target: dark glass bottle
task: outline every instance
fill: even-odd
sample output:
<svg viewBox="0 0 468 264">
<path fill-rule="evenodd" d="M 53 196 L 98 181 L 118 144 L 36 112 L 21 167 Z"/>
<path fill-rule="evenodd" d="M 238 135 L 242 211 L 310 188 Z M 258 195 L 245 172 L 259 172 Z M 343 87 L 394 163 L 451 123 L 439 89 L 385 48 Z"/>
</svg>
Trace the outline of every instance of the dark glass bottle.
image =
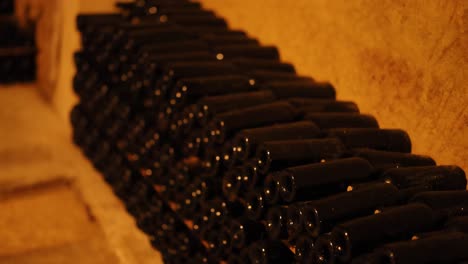
<svg viewBox="0 0 468 264">
<path fill-rule="evenodd" d="M 411 202 L 416 202 L 423 203 L 427 205 L 436 210 L 438 210 L 451 207 L 455 205 L 464 205 L 468 206 L 468 191 L 464 190 L 457 190 L 453 191 L 431 191 L 419 193 L 412 197 Z"/>
<path fill-rule="evenodd" d="M 231 224 L 229 230 L 232 235 L 231 246 L 235 248 L 240 249 L 244 248 L 248 246 L 252 243 L 261 239 L 265 239 L 266 233 L 265 227 L 261 222 L 251 220 L 247 218 L 239 218 L 241 219 L 234 220 Z"/>
<path fill-rule="evenodd" d="M 214 48 L 214 52 L 219 60 L 229 60 L 233 58 L 255 58 L 260 59 L 279 60 L 279 53 L 276 47 L 272 46 L 245 45 L 228 45 L 224 46 L 219 46 Z"/>
<path fill-rule="evenodd" d="M 339 137 L 347 147 L 351 149 L 356 148 L 367 148 L 386 151 L 390 151 L 407 153 L 411 153 L 411 141 L 409 135 L 405 131 L 397 129 L 387 129 L 365 128 L 350 128 L 346 129 L 330 129 L 327 134 L 330 137 Z"/>
<path fill-rule="evenodd" d="M 220 96 L 211 96 L 201 99 L 197 104 L 198 106 L 196 110 L 195 117 L 200 125 L 201 126 L 206 126 L 212 119 L 215 115 L 231 111 L 232 110 L 239 109 L 247 107 L 251 107 L 257 105 L 265 104 L 273 102 L 275 99 L 274 95 L 269 91 L 256 91 L 258 92 L 253 92 L 232 94 Z"/>
<path fill-rule="evenodd" d="M 304 227 L 310 236 L 316 237 L 331 230 L 336 224 L 342 222 L 358 217 L 373 214 L 375 210 L 388 205 L 392 205 L 396 203 L 398 199 L 398 189 L 393 185 L 385 183 L 380 183 L 376 184 L 372 184 L 364 188 L 335 195 L 322 199 L 304 203 L 301 207 Z"/>
<path fill-rule="evenodd" d="M 277 173 L 270 173 L 270 174 L 266 176 L 263 187 L 263 193 L 264 199 L 267 204 L 273 204 L 280 203 L 282 200 L 280 193 L 280 186 L 281 188 L 279 181 L 281 176 L 279 172 Z"/>
<path fill-rule="evenodd" d="M 252 86 L 256 86 L 260 87 L 274 81 L 297 81 L 310 82 L 314 80 L 310 77 L 302 76 L 289 72 L 281 72 L 266 70 L 253 70 L 245 73 L 249 78 L 249 82 Z"/>
<path fill-rule="evenodd" d="M 284 240 L 288 238 L 287 226 L 288 218 L 287 219 L 288 206 L 275 206 L 269 208 L 266 214 L 265 221 L 265 226 L 270 238 L 280 240 Z"/>
<path fill-rule="evenodd" d="M 339 101 L 327 99 L 303 98 L 289 98 L 288 101 L 305 112 L 307 113 L 320 112 L 335 112 L 335 113 L 339 112 L 360 113 L 359 109 L 356 103 L 348 101 Z"/>
<path fill-rule="evenodd" d="M 293 140 L 271 141 L 265 142 L 257 148 L 256 160 L 258 160 L 258 169 L 260 173 L 265 174 L 271 171 L 276 171 L 284 169 L 288 167 L 295 166 L 302 164 L 333 160 L 342 156 L 345 150 L 343 145 L 340 140 L 331 138 L 332 139 L 309 139 Z"/>
<path fill-rule="evenodd" d="M 276 102 L 278 103 L 265 104 L 224 113 L 216 115 L 210 126 L 211 141 L 221 145 L 226 140 L 232 137 L 238 130 L 249 128 L 268 125 L 276 123 L 284 123 L 293 121 L 298 118 L 299 112 L 290 104 L 283 102 Z"/>
<path fill-rule="evenodd" d="M 454 232 L 433 236 L 423 239 L 399 242 L 388 244 L 377 250 L 377 253 L 382 263 L 399 263 L 403 264 L 418 263 L 456 263 L 457 261 L 468 260 L 468 251 L 465 249 L 468 244 L 468 234 Z"/>
<path fill-rule="evenodd" d="M 254 263 L 282 264 L 294 263 L 294 255 L 289 248 L 280 241 L 274 240 L 264 240 L 253 244 L 249 248 L 249 257 L 251 262 Z"/>
<path fill-rule="evenodd" d="M 334 87 L 329 83 L 325 83 L 313 81 L 273 81 L 275 82 L 270 82 L 264 85 L 262 88 L 272 91 L 278 99 L 284 99 L 297 97 L 335 99 L 336 93 Z"/>
<path fill-rule="evenodd" d="M 314 239 L 307 235 L 301 235 L 295 240 L 294 244 L 295 248 L 294 254 L 295 252 L 295 257 L 296 263 L 303 264 L 310 263 L 312 259 L 313 250 L 314 250 L 315 243 Z"/>
<path fill-rule="evenodd" d="M 468 216 L 458 216 L 450 219 L 449 220 L 445 225 L 445 228 L 449 230 L 461 232 L 466 233 L 468 233 Z"/>
<path fill-rule="evenodd" d="M 446 222 L 453 218 L 460 216 L 468 216 L 468 191 L 464 190 L 458 191 L 434 191 L 418 193 L 411 198 L 410 202 L 418 202 L 423 203 L 435 210 L 435 214 L 434 221 L 439 228 L 442 228 Z"/>
<path fill-rule="evenodd" d="M 291 64 L 277 61 L 268 59 L 238 58 L 234 58 L 229 61 L 234 64 L 239 68 L 244 70 L 244 72 L 248 72 L 256 70 L 261 70 L 273 72 L 286 73 L 295 73 L 295 67 Z"/>
<path fill-rule="evenodd" d="M 309 121 L 298 121 L 298 122 L 279 124 L 271 126 L 242 130 L 236 135 L 233 141 L 232 154 L 229 154 L 234 157 L 232 160 L 239 162 L 244 162 L 254 155 L 259 144 L 267 141 L 271 141 L 293 139 L 306 139 L 319 137 L 320 131 L 318 127 L 313 123 Z"/>
<path fill-rule="evenodd" d="M 369 149 L 354 149 L 349 152 L 349 156 L 359 157 L 363 158 L 367 160 L 377 169 L 377 173 L 381 173 L 386 170 L 392 168 L 408 167 L 427 166 L 435 166 L 436 164 L 432 158 L 428 156 L 397 152 L 385 151 Z"/>
<path fill-rule="evenodd" d="M 228 63 L 222 62 L 178 62 L 174 63 L 169 63 L 163 73 L 154 90 L 152 93 L 155 97 L 156 102 L 160 102 L 162 99 L 167 97 L 172 91 L 173 85 L 181 78 L 207 77 L 211 76 L 232 74 L 237 72 L 234 65 Z"/>
<path fill-rule="evenodd" d="M 172 93 L 169 103 L 170 105 L 179 106 L 194 103 L 199 99 L 206 96 L 212 96 L 235 93 L 249 92 L 253 90 L 246 77 L 239 75 L 231 75 L 229 76 L 218 76 L 180 79 L 177 83 Z"/>
<path fill-rule="evenodd" d="M 234 219 L 243 215 L 245 211 L 245 206 L 241 202 L 237 201 L 227 201 L 217 198 L 209 202 L 207 209 L 210 213 L 207 220 L 209 225 L 221 224 L 230 219 Z"/>
<path fill-rule="evenodd" d="M 381 176 L 385 181 L 393 184 L 401 189 L 405 189 L 417 187 L 421 190 L 429 191 L 452 190 L 465 190 L 467 182 L 464 171 L 460 167 L 454 166 L 424 166 L 422 167 L 396 168 L 388 170 Z"/>
<path fill-rule="evenodd" d="M 212 229 L 206 230 L 205 240 L 207 243 L 207 251 L 218 259 L 225 259 L 231 247 L 231 231 L 226 228 L 220 228 L 220 230 Z"/>
<path fill-rule="evenodd" d="M 249 251 L 247 247 L 245 248 L 244 248 L 237 254 L 234 253 L 230 255 L 227 261 L 228 264 L 249 264 L 251 263 L 248 254 L 249 256 Z"/>
<path fill-rule="evenodd" d="M 12 15 L 14 12 L 14 8 L 15 10 L 14 1 L 12 0 L 4 0 L 6 1 L 1 1 L 0 6 L 0 14 L 3 15 L 7 14 Z"/>
<path fill-rule="evenodd" d="M 235 167 L 224 173 L 222 183 L 222 190 L 225 197 L 230 200 L 234 200 L 237 196 L 239 193 L 239 186 L 241 183 L 243 175 L 242 174 L 242 169 L 238 167 Z"/>
<path fill-rule="evenodd" d="M 305 115 L 304 119 L 314 122 L 319 128 L 323 129 L 346 128 L 378 128 L 379 126 L 377 120 L 372 116 L 363 114 L 351 113 L 309 113 Z"/>
<path fill-rule="evenodd" d="M 415 233 L 426 231 L 430 230 L 433 226 L 433 213 L 430 208 L 422 204 L 416 203 L 408 205 L 392 208 L 373 215 L 359 218 L 338 225 L 331 231 L 331 237 L 332 251 L 325 254 L 328 260 L 337 260 L 341 262 L 346 262 L 350 261 L 352 257 L 371 250 L 385 243 L 404 239 L 408 239 Z"/>
<path fill-rule="evenodd" d="M 268 206 L 265 203 L 264 197 L 262 193 L 258 192 L 249 192 L 246 196 L 245 201 L 246 211 L 245 213 L 247 217 L 253 220 L 258 220 L 262 219 L 265 213 Z"/>
<path fill-rule="evenodd" d="M 280 172 L 278 177 L 279 181 L 279 188 L 282 199 L 287 202 L 307 200 L 335 193 L 346 190 L 347 183 L 355 181 L 363 181 L 369 178 L 373 169 L 369 162 L 363 159 L 357 158 L 347 158 L 334 161 L 305 165 L 296 167 L 292 167 Z"/>
</svg>

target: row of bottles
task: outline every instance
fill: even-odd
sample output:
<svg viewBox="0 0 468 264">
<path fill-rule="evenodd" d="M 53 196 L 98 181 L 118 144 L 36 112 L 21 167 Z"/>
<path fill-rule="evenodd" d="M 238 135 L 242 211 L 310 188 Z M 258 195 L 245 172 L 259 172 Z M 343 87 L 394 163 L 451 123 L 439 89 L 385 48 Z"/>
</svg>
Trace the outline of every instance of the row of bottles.
<svg viewBox="0 0 468 264">
<path fill-rule="evenodd" d="M 1 1 L 0 2 L 0 15 L 13 15 L 15 9 L 15 5 L 14 0 L 3 0 Z"/>
<path fill-rule="evenodd" d="M 36 65 L 36 52 L 34 34 L 34 28 L 33 24 L 20 27 L 18 22 L 14 14 L 14 10 L 15 4 L 14 0 L 1 0 L 0 5 L 0 83 L 27 82 L 35 79 Z"/>
<path fill-rule="evenodd" d="M 362 113 L 354 102 L 336 100 L 336 91 L 332 84 L 296 74 L 293 65 L 281 61 L 277 48 L 264 45 L 241 30 L 233 30 L 212 11 L 203 9 L 199 3 L 182 0 L 140 0 L 132 3 L 118 3 L 121 13 L 79 15 L 77 23 L 82 36 L 82 49 L 74 55 L 77 70 L 72 87 L 80 99 L 70 115 L 74 130 L 73 139 L 112 187 L 134 217 L 138 227 L 147 234 L 152 245 L 163 253 L 165 263 L 361 263 L 424 263 L 432 259 L 421 252 L 437 254 L 439 262 L 466 261 L 466 214 L 468 198 L 466 175 L 458 166 L 439 165 L 430 157 L 411 153 L 411 139 L 404 130 L 382 128 L 372 115 Z"/>
</svg>

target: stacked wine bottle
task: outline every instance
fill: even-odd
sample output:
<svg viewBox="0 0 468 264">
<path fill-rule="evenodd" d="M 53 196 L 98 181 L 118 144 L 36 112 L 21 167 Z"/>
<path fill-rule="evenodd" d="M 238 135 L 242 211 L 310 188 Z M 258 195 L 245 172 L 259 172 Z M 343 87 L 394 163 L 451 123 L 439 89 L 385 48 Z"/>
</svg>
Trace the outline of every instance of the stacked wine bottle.
<svg viewBox="0 0 468 264">
<path fill-rule="evenodd" d="M 454 263 L 468 261 L 468 228 L 466 178 L 464 171 L 456 166 L 439 166 L 431 157 L 411 154 L 411 140 L 404 130 L 380 128 L 373 115 L 361 113 L 354 102 L 336 100 L 334 85 L 296 74 L 293 65 L 281 61 L 277 48 L 263 45 L 243 31 L 229 29 L 226 22 L 211 11 L 203 9 L 199 3 L 180 0 L 148 0 L 131 3 L 117 3 L 119 14 L 82 14 L 76 20 L 82 36 L 82 49 L 74 54 L 77 70 L 73 85 L 80 100 L 71 113 L 75 142 L 113 188 L 155 248 L 161 252 L 166 263 Z"/>
<path fill-rule="evenodd" d="M 14 0 L 2 0 L 0 3 L 0 83 L 25 82 L 31 81 L 35 79 L 35 68 L 36 70 L 35 60 L 36 52 L 34 36 L 34 26 L 29 25 L 24 28 L 20 28 L 17 20 L 14 15 Z"/>
</svg>

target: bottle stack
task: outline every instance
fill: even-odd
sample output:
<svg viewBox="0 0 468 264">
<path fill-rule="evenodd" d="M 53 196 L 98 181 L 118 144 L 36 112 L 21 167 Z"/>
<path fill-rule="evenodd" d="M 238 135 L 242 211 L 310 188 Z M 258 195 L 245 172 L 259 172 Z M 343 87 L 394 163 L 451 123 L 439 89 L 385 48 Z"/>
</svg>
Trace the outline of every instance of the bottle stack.
<svg viewBox="0 0 468 264">
<path fill-rule="evenodd" d="M 120 14 L 82 14 L 77 20 L 82 37 L 82 49 L 74 54 L 77 70 L 73 87 L 80 100 L 71 113 L 75 142 L 103 175 L 134 217 L 139 228 L 147 234 L 152 245 L 163 254 L 166 263 L 422 263 L 436 253 L 438 262 L 468 261 L 466 230 L 468 197 L 465 172 L 457 166 L 441 166 L 428 156 L 411 154 L 411 140 L 404 130 L 381 128 L 373 115 L 362 113 L 354 102 L 336 100 L 334 85 L 296 74 L 293 65 L 281 61 L 277 48 L 263 45 L 243 31 L 230 29 L 224 20 L 198 3 L 181 0 L 148 0 L 131 3 L 118 3 Z"/>
<path fill-rule="evenodd" d="M 14 9 L 15 5 L 14 0 L 1 0 L 0 5 L 0 83 L 25 82 L 31 81 L 35 79 L 35 72 L 36 67 L 35 62 L 36 52 L 34 36 L 34 26 L 28 24 L 27 28 L 20 28 L 14 14 Z"/>
</svg>

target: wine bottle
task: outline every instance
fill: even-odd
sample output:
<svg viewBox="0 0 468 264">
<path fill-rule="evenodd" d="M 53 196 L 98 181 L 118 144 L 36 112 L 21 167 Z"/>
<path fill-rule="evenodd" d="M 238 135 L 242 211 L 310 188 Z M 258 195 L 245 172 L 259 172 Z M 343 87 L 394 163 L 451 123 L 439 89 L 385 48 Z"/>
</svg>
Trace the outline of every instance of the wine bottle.
<svg viewBox="0 0 468 264">
<path fill-rule="evenodd" d="M 376 183 L 363 188 L 330 196 L 326 198 L 304 203 L 299 209 L 302 213 L 304 228 L 310 236 L 316 237 L 331 230 L 338 223 L 358 217 L 372 214 L 375 210 L 385 206 L 392 205 L 396 203 L 398 199 L 398 189 L 393 185 L 385 183 Z M 297 221 L 290 220 L 298 217 L 291 217 L 298 214 L 295 212 L 288 213 L 291 225 L 298 225 Z M 292 229 L 289 225 L 288 230 Z"/>
<path fill-rule="evenodd" d="M 297 81 L 310 82 L 314 80 L 311 77 L 301 76 L 294 73 L 286 72 L 281 72 L 266 70 L 254 70 L 243 73 L 249 78 L 249 82 L 252 86 L 261 87 L 271 82 L 276 81 Z"/>
<path fill-rule="evenodd" d="M 277 173 L 271 173 L 267 175 L 263 184 L 263 194 L 265 202 L 270 205 L 275 204 L 282 202 L 282 199 L 280 193 L 280 178 L 281 176 L 279 172 L 275 172 Z"/>
<path fill-rule="evenodd" d="M 231 254 L 228 259 L 227 262 L 229 264 L 249 264 L 251 263 L 248 255 L 249 253 L 249 252 L 248 248 L 243 248 L 240 252 L 239 254 Z"/>
<path fill-rule="evenodd" d="M 243 176 L 243 172 L 242 168 L 238 167 L 234 167 L 224 173 L 222 183 L 222 190 L 225 197 L 230 200 L 234 200 L 238 195 L 240 191 L 240 187 Z"/>
<path fill-rule="evenodd" d="M 413 187 L 418 187 L 422 190 L 430 191 L 447 190 L 465 190 L 467 182 L 465 174 L 463 170 L 456 166 L 424 166 L 420 167 L 396 168 L 388 170 L 381 176 L 385 181 L 393 184 L 401 189 L 407 189 Z"/>
<path fill-rule="evenodd" d="M 14 5 L 14 1 L 12 0 L 5 0 L 7 1 L 2 1 L 0 4 L 0 13 L 1 15 L 5 15 L 7 14 L 12 15 L 14 12 L 15 7 Z"/>
<path fill-rule="evenodd" d="M 252 91 L 252 88 L 248 82 L 248 79 L 239 75 L 231 75 L 229 76 L 219 76 L 192 78 L 188 78 L 179 80 L 174 90 L 169 103 L 174 106 L 194 103 L 203 96 L 213 96 L 234 93 L 248 92 Z"/>
<path fill-rule="evenodd" d="M 214 48 L 214 52 L 218 60 L 229 60 L 235 58 L 252 58 L 273 60 L 278 61 L 279 59 L 279 53 L 276 47 L 272 46 L 245 45 L 227 45 L 225 46 L 219 46 Z"/>
<path fill-rule="evenodd" d="M 359 157 L 363 158 L 367 160 L 377 169 L 376 174 L 380 174 L 387 170 L 391 168 L 409 167 L 428 166 L 435 166 L 436 164 L 434 160 L 429 156 L 406 153 L 366 149 L 360 148 L 362 149 L 354 149 L 349 151 L 349 156 Z"/>
<path fill-rule="evenodd" d="M 287 226 L 289 224 L 287 223 L 289 219 L 287 218 L 288 206 L 274 206 L 269 208 L 266 214 L 265 221 L 265 226 L 270 238 L 284 240 L 288 238 Z"/>
<path fill-rule="evenodd" d="M 285 73 L 295 73 L 295 69 L 293 65 L 288 63 L 280 62 L 273 60 L 266 59 L 250 58 L 239 58 L 234 58 L 229 61 L 239 68 L 244 70 L 244 72 L 248 72 L 256 70 L 260 70 L 272 72 Z"/>
<path fill-rule="evenodd" d="M 334 87 L 330 83 L 311 81 L 276 81 L 272 82 L 269 82 L 261 88 L 266 89 L 272 91 L 278 99 L 284 99 L 297 97 L 312 98 L 335 99 L 336 93 Z"/>
<path fill-rule="evenodd" d="M 294 243 L 295 251 L 294 251 L 296 263 L 304 264 L 306 263 L 310 263 L 312 259 L 313 250 L 315 246 L 315 242 L 314 239 L 307 235 L 302 235 L 298 236 Z"/>
<path fill-rule="evenodd" d="M 268 125 L 276 123 L 284 123 L 293 121 L 298 118 L 298 111 L 290 104 L 283 102 L 276 102 L 278 103 L 265 104 L 234 111 L 232 111 L 216 115 L 209 128 L 211 136 L 210 142 L 211 141 L 221 145 L 226 140 L 232 137 L 234 133 L 242 129 Z"/>
<path fill-rule="evenodd" d="M 332 247 L 321 248 L 318 252 L 324 252 L 321 257 L 328 260 L 327 264 L 334 260 L 342 262 L 349 262 L 352 257 L 371 250 L 385 243 L 410 238 L 412 234 L 430 230 L 433 226 L 433 213 L 431 209 L 423 204 L 414 203 L 407 205 L 401 206 L 385 210 L 380 213 L 369 216 L 358 218 L 338 225 L 333 228 L 330 239 Z"/>
<path fill-rule="evenodd" d="M 426 204 L 434 210 L 434 221 L 438 227 L 441 227 L 448 221 L 452 218 L 460 216 L 468 216 L 468 192 L 465 190 L 458 191 L 437 191 L 417 193 L 409 202 L 420 202 Z"/>
<path fill-rule="evenodd" d="M 218 259 L 225 259 L 227 256 L 227 254 L 231 247 L 231 231 L 224 227 L 219 230 L 215 230 L 211 229 L 206 231 L 205 240 L 207 243 L 207 249 L 208 253 L 214 256 Z"/>
<path fill-rule="evenodd" d="M 332 161 L 288 168 L 278 174 L 278 184 L 282 200 L 289 202 L 306 200 L 344 191 L 347 186 L 346 183 L 357 181 L 362 181 L 368 179 L 373 169 L 369 162 L 363 159 L 357 158 L 348 158 Z"/>
<path fill-rule="evenodd" d="M 294 255 L 289 248 L 284 245 L 281 241 L 273 240 L 265 240 L 252 244 L 249 248 L 249 258 L 252 263 L 262 263 L 281 264 L 294 263 Z"/>
<path fill-rule="evenodd" d="M 246 209 L 245 213 L 247 217 L 253 220 L 258 220 L 262 219 L 268 206 L 265 203 L 263 194 L 259 192 L 250 192 L 246 195 L 245 202 Z"/>
<path fill-rule="evenodd" d="M 452 231 L 456 231 L 466 233 L 468 233 L 468 216 L 458 216 L 450 219 L 449 219 L 445 225 L 445 228 Z"/>
<path fill-rule="evenodd" d="M 309 139 L 291 140 L 271 141 L 265 142 L 260 146 L 258 148 L 254 159 L 258 160 L 258 169 L 260 173 L 265 174 L 271 171 L 276 171 L 284 169 L 288 167 L 295 166 L 302 164 L 318 162 L 337 159 L 343 155 L 344 151 L 344 147 L 340 140 L 330 138 L 332 139 Z"/>
<path fill-rule="evenodd" d="M 237 218 L 243 215 L 245 211 L 245 206 L 241 202 L 237 201 L 229 201 L 218 199 L 209 202 L 209 209 L 211 213 L 208 219 L 208 224 L 219 224 L 223 223 L 229 219 Z"/>
<path fill-rule="evenodd" d="M 303 119 L 308 120 L 314 122 L 318 127 L 322 129 L 343 128 L 377 128 L 379 127 L 378 123 L 374 117 L 369 115 L 353 113 L 307 113 Z"/>
<path fill-rule="evenodd" d="M 423 192 L 419 193 L 412 197 L 410 202 L 414 202 L 423 203 L 436 210 L 447 208 L 457 205 L 463 205 L 468 206 L 468 191 L 464 190 L 454 190 L 452 191 L 433 191 Z"/>
<path fill-rule="evenodd" d="M 299 122 L 288 123 L 250 129 L 245 129 L 239 132 L 235 137 L 233 141 L 232 153 L 228 153 L 228 155 L 233 156 L 233 160 L 237 162 L 244 162 L 250 158 L 255 154 L 258 145 L 266 141 L 271 141 L 293 139 L 306 139 L 319 137 L 320 131 L 316 125 L 309 121 L 297 121 Z"/>
<path fill-rule="evenodd" d="M 256 92 L 240 93 L 221 96 L 211 96 L 201 99 L 198 103 L 197 111 L 194 115 L 201 127 L 202 126 L 206 126 L 212 119 L 215 115 L 231 111 L 232 110 L 237 109 L 270 103 L 274 101 L 275 99 L 274 95 L 268 91 L 258 91 Z"/>
<path fill-rule="evenodd" d="M 247 218 L 239 218 L 241 219 L 234 220 L 231 224 L 229 229 L 232 235 L 232 239 L 230 244 L 231 244 L 233 248 L 241 249 L 248 246 L 254 242 L 259 240 L 265 238 L 266 234 L 265 226 L 261 222 L 251 220 Z"/>
<path fill-rule="evenodd" d="M 411 141 L 408 135 L 405 131 L 397 129 L 388 129 L 366 128 L 350 128 L 346 129 L 330 129 L 327 134 L 330 137 L 339 137 L 347 147 L 351 149 L 356 148 L 367 148 L 386 151 L 390 151 L 407 153 L 411 153 Z"/>
<path fill-rule="evenodd" d="M 468 245 L 468 234 L 454 232 L 441 235 L 433 236 L 428 238 L 408 241 L 398 242 L 385 245 L 377 250 L 377 253 L 382 261 L 382 263 L 400 263 L 404 264 L 408 263 L 456 263 L 457 261 L 468 260 L 468 252 L 466 249 L 466 245 Z"/>
<path fill-rule="evenodd" d="M 346 101 L 339 101 L 327 99 L 305 98 L 292 98 L 288 99 L 288 103 L 289 102 L 302 110 L 307 113 L 320 112 L 339 112 L 358 113 L 360 112 L 358 106 L 354 102 Z"/>
</svg>

